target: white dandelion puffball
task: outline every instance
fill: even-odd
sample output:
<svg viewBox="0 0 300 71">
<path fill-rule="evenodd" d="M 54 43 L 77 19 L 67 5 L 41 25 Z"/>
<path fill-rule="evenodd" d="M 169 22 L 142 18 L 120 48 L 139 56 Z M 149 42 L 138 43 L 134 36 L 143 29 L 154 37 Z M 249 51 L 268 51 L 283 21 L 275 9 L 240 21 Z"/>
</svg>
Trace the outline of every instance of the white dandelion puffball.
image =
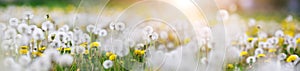
<svg viewBox="0 0 300 71">
<path fill-rule="evenodd" d="M 263 49 L 261 48 L 257 48 L 255 51 L 255 55 L 261 54 L 264 53 Z"/>
<path fill-rule="evenodd" d="M 73 62 L 73 57 L 71 55 L 67 54 L 64 54 L 60 56 L 58 60 L 58 64 L 62 65 L 63 66 L 70 66 Z"/>
<path fill-rule="evenodd" d="M 275 33 L 275 37 L 283 37 L 284 36 L 284 32 L 281 30 L 277 30 Z"/>
<path fill-rule="evenodd" d="M 32 34 L 37 28 L 37 26 L 35 25 L 31 25 L 30 24 L 29 29 L 27 32 L 28 34 Z"/>
<path fill-rule="evenodd" d="M 44 34 L 44 32 L 40 29 L 39 28 L 35 30 L 32 35 L 34 36 L 31 36 L 35 39 L 33 40 L 41 40 L 45 39 Z"/>
<path fill-rule="evenodd" d="M 90 24 L 89 26 L 88 24 L 86 28 L 87 32 L 91 33 L 95 31 L 96 29 L 95 25 Z"/>
<path fill-rule="evenodd" d="M 7 29 L 4 33 L 4 38 L 7 39 L 13 39 L 17 34 L 17 33 L 16 29 L 12 28 Z"/>
<path fill-rule="evenodd" d="M 283 60 L 288 56 L 284 53 L 280 53 L 278 56 L 279 61 L 280 60 Z"/>
<path fill-rule="evenodd" d="M 3 60 L 3 65 L 6 67 L 10 67 L 15 64 L 15 62 L 13 58 L 12 57 L 8 57 Z"/>
<path fill-rule="evenodd" d="M 44 55 L 49 57 L 51 61 L 52 60 L 53 61 L 59 58 L 60 56 L 60 52 L 53 48 L 48 48 L 50 49 L 46 49 L 44 52 Z"/>
<path fill-rule="evenodd" d="M 109 28 L 112 30 L 116 30 L 116 26 L 115 22 L 111 22 L 109 25 Z"/>
<path fill-rule="evenodd" d="M 121 31 L 125 29 L 125 23 L 121 22 L 119 22 L 115 24 L 115 28 L 117 31 Z"/>
<path fill-rule="evenodd" d="M 28 27 L 30 27 L 26 24 L 23 23 L 19 25 L 17 29 L 19 33 L 24 33 L 28 31 Z"/>
<path fill-rule="evenodd" d="M 49 30 L 51 31 L 54 30 L 54 24 L 53 23 L 49 21 L 46 21 L 42 23 L 42 27 L 41 28 L 46 31 L 50 31 Z"/>
<path fill-rule="evenodd" d="M 105 29 L 101 29 L 98 34 L 98 35 L 102 37 L 107 36 L 108 33 L 107 32 Z"/>
<path fill-rule="evenodd" d="M 150 26 L 146 26 L 143 30 L 144 30 L 144 34 L 146 34 L 146 35 L 151 33 L 155 30 L 152 29 L 154 28 Z"/>
<path fill-rule="evenodd" d="M 148 37 L 152 40 L 157 40 L 159 37 L 157 33 L 156 32 L 152 32 L 154 33 L 148 35 Z"/>
<path fill-rule="evenodd" d="M 9 23 L 9 25 L 14 27 L 18 26 L 19 20 L 16 18 L 10 18 Z"/>
<path fill-rule="evenodd" d="M 0 23 L 0 31 L 4 31 L 7 27 L 4 23 Z"/>
<path fill-rule="evenodd" d="M 285 21 L 289 22 L 293 21 L 293 16 L 292 15 L 288 15 L 285 20 Z"/>
<path fill-rule="evenodd" d="M 161 31 L 159 35 L 161 39 L 167 39 L 168 37 L 168 33 L 165 31 Z"/>
<path fill-rule="evenodd" d="M 85 50 L 85 48 L 81 46 L 76 46 L 75 49 L 76 53 L 79 54 L 84 54 Z"/>
<path fill-rule="evenodd" d="M 119 56 L 122 57 L 128 55 L 130 51 L 129 48 L 125 47 L 121 47 L 123 48 L 119 48 L 119 50 L 115 53 Z"/>
<path fill-rule="evenodd" d="M 106 69 L 111 68 L 113 66 L 113 62 L 111 60 L 107 60 L 103 62 L 103 67 Z"/>
<path fill-rule="evenodd" d="M 229 18 L 229 14 L 227 10 L 221 9 L 223 10 L 219 10 L 218 16 L 218 20 L 223 20 L 223 21 L 228 19 Z"/>
<path fill-rule="evenodd" d="M 252 18 L 250 20 L 249 18 L 248 26 L 255 26 L 256 22 L 256 20 Z"/>
<path fill-rule="evenodd" d="M 255 56 L 249 56 L 246 60 L 246 61 L 248 64 L 252 64 L 256 62 L 256 60 Z"/>
<path fill-rule="evenodd" d="M 31 60 L 31 58 L 27 56 L 24 55 L 20 57 L 19 60 L 19 64 L 22 64 L 20 65 L 25 66 L 29 64 Z"/>
<path fill-rule="evenodd" d="M 31 13 L 33 12 L 27 11 L 24 13 L 24 19 L 28 20 L 32 19 L 34 15 Z"/>
</svg>

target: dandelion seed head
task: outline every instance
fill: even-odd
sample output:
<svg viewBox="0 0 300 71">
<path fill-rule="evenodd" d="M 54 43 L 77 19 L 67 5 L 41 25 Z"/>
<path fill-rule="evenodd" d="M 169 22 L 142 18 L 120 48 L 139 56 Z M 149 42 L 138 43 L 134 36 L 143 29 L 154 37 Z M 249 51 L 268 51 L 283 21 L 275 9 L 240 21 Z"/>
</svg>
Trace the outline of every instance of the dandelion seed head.
<svg viewBox="0 0 300 71">
<path fill-rule="evenodd" d="M 54 28 L 54 24 L 50 21 L 46 21 L 42 23 L 42 27 L 41 28 L 46 31 L 52 31 L 56 28 Z"/>
<path fill-rule="evenodd" d="M 70 66 L 73 62 L 73 57 L 71 55 L 67 54 L 64 54 L 60 56 L 58 60 L 58 64 L 62 65 L 63 66 Z"/>
<path fill-rule="evenodd" d="M 23 55 L 25 56 L 21 56 L 19 59 L 19 64 L 23 65 L 21 66 L 25 66 L 29 65 L 30 61 L 31 63 L 31 58 L 27 56 Z"/>
<path fill-rule="evenodd" d="M 17 27 L 19 23 L 19 20 L 16 18 L 10 18 L 9 21 L 9 25 L 13 27 Z"/>
<path fill-rule="evenodd" d="M 246 59 L 246 63 L 251 64 L 255 63 L 256 61 L 256 57 L 254 56 L 250 56 Z"/>
<path fill-rule="evenodd" d="M 123 31 L 125 28 L 125 23 L 121 22 L 119 22 L 115 24 L 115 29 L 118 31 Z"/>
<path fill-rule="evenodd" d="M 103 63 L 103 67 L 106 69 L 111 68 L 113 66 L 113 62 L 110 60 L 105 60 Z"/>
</svg>

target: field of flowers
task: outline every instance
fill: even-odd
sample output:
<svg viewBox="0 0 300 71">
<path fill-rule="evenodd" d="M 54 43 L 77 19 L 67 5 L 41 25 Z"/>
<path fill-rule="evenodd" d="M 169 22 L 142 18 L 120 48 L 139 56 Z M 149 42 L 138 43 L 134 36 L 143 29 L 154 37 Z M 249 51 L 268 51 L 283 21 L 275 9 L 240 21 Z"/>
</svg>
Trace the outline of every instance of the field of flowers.
<svg viewBox="0 0 300 71">
<path fill-rule="evenodd" d="M 216 14 L 217 18 L 213 20 L 222 24 L 206 24 L 200 21 L 192 22 L 194 18 L 190 18 L 189 14 L 185 14 L 189 18 L 188 21 L 178 12 L 173 12 L 173 9 L 163 10 L 167 5 L 159 5 L 162 7 L 152 13 L 152 9 L 145 5 L 146 10 L 136 12 L 131 10 L 136 8 L 127 9 L 129 14 L 120 9 L 112 9 L 104 10 L 100 17 L 98 12 L 89 11 L 85 12 L 78 12 L 81 10 L 76 10 L 74 6 L 69 6 L 66 8 L 59 8 L 29 7 L 9 6 L 4 8 L 0 8 L 0 67 L 1 71 L 300 71 L 300 65 L 299 59 L 300 52 L 300 33 L 299 35 L 300 27 L 298 19 L 293 15 L 287 15 L 284 19 L 268 20 L 258 18 L 244 17 L 236 13 L 223 9 L 218 10 Z M 154 12 L 155 16 L 157 12 L 164 14 L 173 13 L 160 18 L 166 18 L 167 21 L 156 18 L 151 18 Z M 139 18 L 145 16 L 146 11 L 150 11 L 150 18 L 146 13 L 146 20 L 140 20 Z M 131 21 L 119 21 L 114 19 L 129 20 Z M 120 16 L 115 13 L 126 14 Z M 151 0 L 149 3 L 144 3 L 152 5 Z"/>
</svg>

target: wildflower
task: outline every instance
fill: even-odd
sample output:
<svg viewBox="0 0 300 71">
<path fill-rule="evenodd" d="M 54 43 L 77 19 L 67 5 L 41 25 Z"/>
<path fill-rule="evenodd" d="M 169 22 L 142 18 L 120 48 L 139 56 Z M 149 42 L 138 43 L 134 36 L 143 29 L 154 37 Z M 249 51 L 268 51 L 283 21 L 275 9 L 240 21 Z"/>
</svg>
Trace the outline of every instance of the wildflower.
<svg viewBox="0 0 300 71">
<path fill-rule="evenodd" d="M 256 58 L 253 56 L 251 56 L 247 58 L 246 61 L 248 64 L 251 64 L 256 62 Z"/>
<path fill-rule="evenodd" d="M 85 50 L 85 48 L 81 46 L 76 46 L 75 49 L 76 53 L 79 54 L 84 54 Z"/>
<path fill-rule="evenodd" d="M 10 18 L 9 20 L 9 24 L 14 27 L 18 26 L 19 20 L 16 18 Z"/>
<path fill-rule="evenodd" d="M 192 40 L 189 38 L 185 38 L 183 43 L 186 44 L 190 42 Z"/>
<path fill-rule="evenodd" d="M 95 33 L 96 34 L 98 34 L 98 36 L 103 37 L 107 35 L 107 31 L 104 29 L 97 29 Z"/>
<path fill-rule="evenodd" d="M 54 40 L 56 36 L 55 32 L 53 32 L 49 34 L 48 37 L 48 41 L 50 42 Z"/>
<path fill-rule="evenodd" d="M 111 22 L 109 25 L 109 28 L 112 30 L 116 30 L 116 26 L 115 22 Z"/>
<path fill-rule="evenodd" d="M 248 52 L 246 51 L 242 51 L 240 54 L 240 56 L 247 56 L 248 54 Z"/>
<path fill-rule="evenodd" d="M 263 49 L 261 48 L 257 48 L 255 51 L 255 55 L 262 54 L 264 53 Z"/>
<path fill-rule="evenodd" d="M 45 38 L 44 35 L 43 31 L 41 29 L 37 29 L 33 32 L 32 36 L 33 34 L 33 39 L 38 40 L 43 40 Z"/>
<path fill-rule="evenodd" d="M 87 32 L 91 33 L 95 31 L 96 27 L 93 25 L 91 24 L 86 27 Z"/>
<path fill-rule="evenodd" d="M 48 21 L 46 21 L 42 23 L 42 27 L 41 28 L 46 31 L 50 31 L 49 30 L 51 31 L 54 30 L 54 26 L 52 22 Z"/>
<path fill-rule="evenodd" d="M 227 64 L 227 68 L 231 69 L 235 67 L 234 66 L 233 64 Z"/>
<path fill-rule="evenodd" d="M 286 60 L 286 62 L 291 62 L 297 60 L 299 57 L 296 55 L 290 55 Z"/>
<path fill-rule="evenodd" d="M 82 42 L 84 43 L 80 44 L 81 47 L 87 47 L 88 43 L 86 42 Z"/>
<path fill-rule="evenodd" d="M 249 38 L 246 40 L 250 43 L 255 39 L 253 38 Z"/>
<path fill-rule="evenodd" d="M 154 33 L 148 35 L 148 37 L 152 40 L 157 40 L 159 36 L 158 35 L 156 32 L 152 32 Z"/>
<path fill-rule="evenodd" d="M 90 48 L 96 48 L 100 46 L 100 43 L 98 42 L 94 42 L 90 44 Z"/>
<path fill-rule="evenodd" d="M 28 20 L 32 19 L 34 15 L 30 12 L 28 11 L 27 10 L 24 14 L 24 19 Z"/>
<path fill-rule="evenodd" d="M 227 10 L 219 10 L 218 15 L 218 20 L 219 20 L 223 21 L 228 19 L 229 18 L 229 14 Z"/>
<path fill-rule="evenodd" d="M 89 50 L 85 50 L 84 54 L 89 54 Z"/>
<path fill-rule="evenodd" d="M 274 48 L 270 48 L 272 49 L 269 49 L 270 54 L 271 53 L 276 52 L 276 49 Z"/>
<path fill-rule="evenodd" d="M 0 29 L 1 27 L 0 31 L 3 31 L 7 28 L 5 24 L 4 23 L 0 23 Z"/>
<path fill-rule="evenodd" d="M 106 56 L 109 57 L 114 53 L 111 52 L 106 52 Z"/>
<path fill-rule="evenodd" d="M 256 20 L 252 18 L 250 19 L 249 20 L 248 25 L 250 26 L 254 26 L 256 24 Z"/>
<path fill-rule="evenodd" d="M 30 24 L 29 29 L 27 32 L 28 34 L 32 34 L 37 28 L 37 26 L 35 25 L 31 25 Z"/>
<path fill-rule="evenodd" d="M 284 32 L 281 30 L 277 30 L 275 33 L 275 37 L 283 37 L 284 36 Z"/>
<path fill-rule="evenodd" d="M 145 50 L 135 50 L 134 53 L 135 54 L 140 56 L 145 54 Z"/>
<path fill-rule="evenodd" d="M 114 61 L 117 57 L 117 55 L 113 54 L 109 56 L 109 60 L 110 60 Z"/>
<path fill-rule="evenodd" d="M 144 33 L 145 34 L 149 34 L 153 32 L 153 28 L 151 26 L 147 26 L 143 29 Z"/>
<path fill-rule="evenodd" d="M 22 55 L 24 56 L 22 56 L 19 58 L 19 62 L 22 66 L 26 66 L 30 63 L 31 59 L 30 57 L 26 56 Z"/>
<path fill-rule="evenodd" d="M 160 32 L 160 36 L 159 34 L 160 38 L 164 39 L 167 39 L 168 37 L 168 33 L 164 31 Z"/>
<path fill-rule="evenodd" d="M 290 22 L 293 21 L 293 16 L 292 15 L 288 15 L 285 20 L 286 22 Z"/>
<path fill-rule="evenodd" d="M 279 61 L 280 60 L 283 60 L 288 56 L 284 53 L 280 53 L 278 56 Z"/>
<path fill-rule="evenodd" d="M 23 33 L 27 32 L 28 28 L 28 25 L 23 23 L 19 25 L 17 29 L 19 33 Z"/>
<path fill-rule="evenodd" d="M 105 60 L 103 63 L 103 67 L 106 69 L 111 68 L 113 65 L 113 61 L 109 60 Z"/>
<path fill-rule="evenodd" d="M 28 46 L 21 46 L 21 48 L 19 52 L 21 54 L 27 54 L 28 52 Z"/>
<path fill-rule="evenodd" d="M 259 54 L 258 53 L 257 58 L 265 57 L 265 54 Z"/>
<path fill-rule="evenodd" d="M 16 29 L 12 28 L 8 28 L 4 33 L 4 39 L 13 39 L 17 34 L 17 33 Z"/>
<path fill-rule="evenodd" d="M 121 31 L 125 29 L 125 24 L 123 22 L 119 22 L 115 24 L 115 28 L 116 30 Z"/>
<path fill-rule="evenodd" d="M 73 57 L 71 55 L 67 54 L 64 54 L 61 56 L 60 57 L 58 60 L 58 64 L 62 65 L 63 66 L 70 66 L 73 62 Z"/>
</svg>

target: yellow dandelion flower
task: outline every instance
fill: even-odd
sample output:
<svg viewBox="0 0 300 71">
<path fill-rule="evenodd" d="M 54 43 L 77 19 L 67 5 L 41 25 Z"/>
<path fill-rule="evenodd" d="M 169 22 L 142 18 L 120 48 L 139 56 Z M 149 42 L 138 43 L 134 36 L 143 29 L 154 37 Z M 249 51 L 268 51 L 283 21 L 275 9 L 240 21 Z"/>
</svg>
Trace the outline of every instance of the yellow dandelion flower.
<svg viewBox="0 0 300 71">
<path fill-rule="evenodd" d="M 246 51 L 242 51 L 240 54 L 240 56 L 244 56 L 248 55 L 248 52 Z"/>
<path fill-rule="evenodd" d="M 84 54 L 89 54 L 89 51 L 87 50 L 85 50 Z"/>
<path fill-rule="evenodd" d="M 62 51 L 63 49 L 64 48 L 60 47 L 55 49 L 59 50 L 57 51 Z"/>
<path fill-rule="evenodd" d="M 100 46 L 100 43 L 98 42 L 94 42 L 90 44 L 90 48 L 96 47 L 94 48 L 96 48 Z"/>
<path fill-rule="evenodd" d="M 296 55 L 290 55 L 286 60 L 286 62 L 291 62 L 297 60 L 299 57 Z"/>
<path fill-rule="evenodd" d="M 47 48 L 44 46 L 37 49 L 40 51 L 43 51 Z"/>
<path fill-rule="evenodd" d="M 270 48 L 272 49 L 269 49 L 270 54 L 271 53 L 276 52 L 276 49 L 274 48 Z"/>
<path fill-rule="evenodd" d="M 141 50 L 140 53 L 140 55 L 144 55 L 145 54 L 145 50 Z"/>
<path fill-rule="evenodd" d="M 112 55 L 114 53 L 110 52 L 106 52 L 106 56 L 108 57 Z"/>
<path fill-rule="evenodd" d="M 263 54 L 259 54 L 258 53 L 257 58 L 265 57 L 267 55 Z"/>
<path fill-rule="evenodd" d="M 296 41 L 297 45 L 298 44 L 300 43 L 300 39 L 299 37 Z"/>
<path fill-rule="evenodd" d="M 110 60 L 114 61 L 117 57 L 117 55 L 113 54 L 109 57 L 109 61 Z"/>
<path fill-rule="evenodd" d="M 138 53 L 139 55 L 141 51 L 139 50 L 134 50 L 134 54 L 138 55 Z"/>
<path fill-rule="evenodd" d="M 232 69 L 233 67 L 234 69 L 234 65 L 232 64 L 228 64 L 227 67 L 228 68 Z"/>
<path fill-rule="evenodd" d="M 21 49 L 28 49 L 28 46 L 21 46 Z"/>
<path fill-rule="evenodd" d="M 253 38 L 249 37 L 251 38 L 248 38 L 247 40 L 249 43 L 253 41 L 255 39 Z"/>
<path fill-rule="evenodd" d="M 134 54 L 139 55 L 144 55 L 145 54 L 145 50 L 136 50 L 135 49 Z"/>
<path fill-rule="evenodd" d="M 284 38 L 280 37 L 279 40 L 278 44 L 281 46 L 284 42 Z"/>
<path fill-rule="evenodd" d="M 87 42 L 82 42 L 84 43 L 80 44 L 80 46 L 85 47 L 87 47 L 88 42 L 87 44 Z"/>
<path fill-rule="evenodd" d="M 27 54 L 28 52 L 28 50 L 26 49 L 23 49 L 19 50 L 19 53 L 22 54 Z"/>
<path fill-rule="evenodd" d="M 184 44 L 185 44 L 189 43 L 191 39 L 189 38 L 185 38 L 184 40 Z"/>
<path fill-rule="evenodd" d="M 21 49 L 19 51 L 20 54 L 27 54 L 28 52 L 28 46 L 22 46 L 20 47 Z"/>
</svg>

